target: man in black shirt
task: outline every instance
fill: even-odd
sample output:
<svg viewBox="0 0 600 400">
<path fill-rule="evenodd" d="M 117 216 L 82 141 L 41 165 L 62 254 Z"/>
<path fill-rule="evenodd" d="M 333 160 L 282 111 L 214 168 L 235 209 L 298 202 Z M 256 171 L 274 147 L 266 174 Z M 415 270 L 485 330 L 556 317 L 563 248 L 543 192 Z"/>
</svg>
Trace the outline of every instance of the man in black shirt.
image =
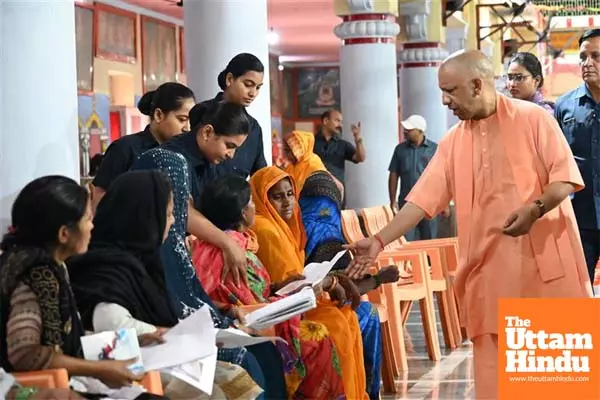
<svg viewBox="0 0 600 400">
<path fill-rule="evenodd" d="M 345 184 L 345 162 L 350 161 L 357 164 L 365 161 L 366 155 L 360 128 L 360 123 L 350 125 L 354 139 L 355 145 L 341 138 L 342 122 L 342 116 L 341 112 L 332 109 L 325 112 L 321 117 L 321 126 L 315 137 L 315 146 L 314 151 L 321 159 L 329 171 L 343 184 Z"/>
</svg>

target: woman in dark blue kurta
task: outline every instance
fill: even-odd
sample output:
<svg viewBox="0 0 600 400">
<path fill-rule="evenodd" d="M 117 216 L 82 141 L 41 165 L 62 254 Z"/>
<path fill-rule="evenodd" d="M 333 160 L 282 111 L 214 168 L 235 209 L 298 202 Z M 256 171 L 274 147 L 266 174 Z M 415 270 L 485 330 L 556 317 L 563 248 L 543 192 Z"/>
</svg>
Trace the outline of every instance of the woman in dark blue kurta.
<svg viewBox="0 0 600 400">
<path fill-rule="evenodd" d="M 246 138 L 249 126 L 243 107 L 229 103 L 218 103 L 208 108 L 198 105 L 190 112 L 192 131 L 179 135 L 160 147 L 148 151 L 141 155 L 132 169 L 159 169 L 169 176 L 174 194 L 174 211 L 175 221 L 161 250 L 161 254 L 165 268 L 165 279 L 169 295 L 182 318 L 205 304 L 211 307 L 220 320 L 214 323 L 220 328 L 231 326 L 232 320 L 220 313 L 202 287 L 195 273 L 185 241 L 188 230 L 188 219 L 190 210 L 189 205 L 190 201 L 197 204 L 203 185 L 214 178 L 214 167 L 216 163 L 232 157 L 236 149 Z M 270 342 L 247 349 L 253 354 L 247 354 L 244 348 L 219 350 L 219 360 L 240 364 L 246 368 L 252 376 L 265 390 L 265 398 L 285 398 L 286 392 L 282 362 L 276 349 Z M 253 361 L 255 357 L 260 366 L 258 375 L 264 375 L 262 382 L 255 378 L 257 371 L 247 368 L 247 360 Z"/>
</svg>

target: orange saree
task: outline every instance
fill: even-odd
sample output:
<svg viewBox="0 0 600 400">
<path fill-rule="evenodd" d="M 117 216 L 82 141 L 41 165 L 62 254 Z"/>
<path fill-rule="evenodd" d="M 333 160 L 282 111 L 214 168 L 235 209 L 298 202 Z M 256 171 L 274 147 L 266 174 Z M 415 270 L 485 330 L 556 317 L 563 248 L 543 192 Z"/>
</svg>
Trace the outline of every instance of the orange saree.
<svg viewBox="0 0 600 400">
<path fill-rule="evenodd" d="M 256 217 L 253 229 L 257 236 L 259 247 L 257 255 L 269 273 L 272 282 L 280 282 L 293 275 L 302 274 L 304 267 L 304 250 L 306 237 L 302 224 L 299 207 L 294 207 L 293 217 L 287 222 L 283 220 L 268 200 L 268 191 L 281 180 L 289 178 L 297 194 L 295 182 L 290 175 L 276 167 L 266 167 L 254 174 L 250 180 L 252 195 L 256 208 Z M 348 305 L 340 309 L 328 299 L 319 298 L 317 308 L 305 313 L 306 319 L 321 323 L 327 327 L 340 359 L 345 394 L 348 399 L 368 399 L 363 355 L 362 340 L 357 316 Z"/>
<path fill-rule="evenodd" d="M 297 188 L 297 196 L 301 191 L 307 178 L 316 172 L 323 171 L 327 171 L 326 167 L 318 155 L 314 153 L 315 136 L 312 132 L 294 131 L 286 137 L 285 141 L 297 161 L 288 165 L 285 170 L 295 181 Z M 343 185 L 332 175 L 338 186 L 343 193 Z"/>
</svg>

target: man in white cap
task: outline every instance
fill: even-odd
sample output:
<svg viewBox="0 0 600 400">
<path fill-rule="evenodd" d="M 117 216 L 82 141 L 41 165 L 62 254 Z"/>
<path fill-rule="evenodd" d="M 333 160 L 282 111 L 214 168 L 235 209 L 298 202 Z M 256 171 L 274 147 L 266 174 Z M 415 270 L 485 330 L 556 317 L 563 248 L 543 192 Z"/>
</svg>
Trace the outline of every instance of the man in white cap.
<svg viewBox="0 0 600 400">
<path fill-rule="evenodd" d="M 405 120 L 401 122 L 406 140 L 396 146 L 389 168 L 389 180 L 388 184 L 391 208 L 396 212 L 404 205 L 406 197 L 425 169 L 436 152 L 437 144 L 425 137 L 427 126 L 426 120 L 420 115 L 412 115 Z M 405 234 L 406 240 L 422 240 L 436 238 L 438 228 L 437 219 L 424 219 L 413 229 Z M 400 193 L 397 198 L 398 179 L 400 179 Z"/>
</svg>

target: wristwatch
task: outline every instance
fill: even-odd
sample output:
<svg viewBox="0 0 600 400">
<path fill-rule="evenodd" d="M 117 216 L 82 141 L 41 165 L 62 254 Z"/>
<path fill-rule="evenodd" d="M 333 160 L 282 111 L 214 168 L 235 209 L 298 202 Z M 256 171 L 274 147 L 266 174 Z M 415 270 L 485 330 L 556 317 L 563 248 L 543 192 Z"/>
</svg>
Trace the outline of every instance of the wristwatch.
<svg viewBox="0 0 600 400">
<path fill-rule="evenodd" d="M 539 200 L 535 200 L 534 203 L 538 209 L 540 213 L 538 218 L 540 218 L 546 213 L 546 209 L 545 205 L 542 200 L 537 199 Z"/>
</svg>

